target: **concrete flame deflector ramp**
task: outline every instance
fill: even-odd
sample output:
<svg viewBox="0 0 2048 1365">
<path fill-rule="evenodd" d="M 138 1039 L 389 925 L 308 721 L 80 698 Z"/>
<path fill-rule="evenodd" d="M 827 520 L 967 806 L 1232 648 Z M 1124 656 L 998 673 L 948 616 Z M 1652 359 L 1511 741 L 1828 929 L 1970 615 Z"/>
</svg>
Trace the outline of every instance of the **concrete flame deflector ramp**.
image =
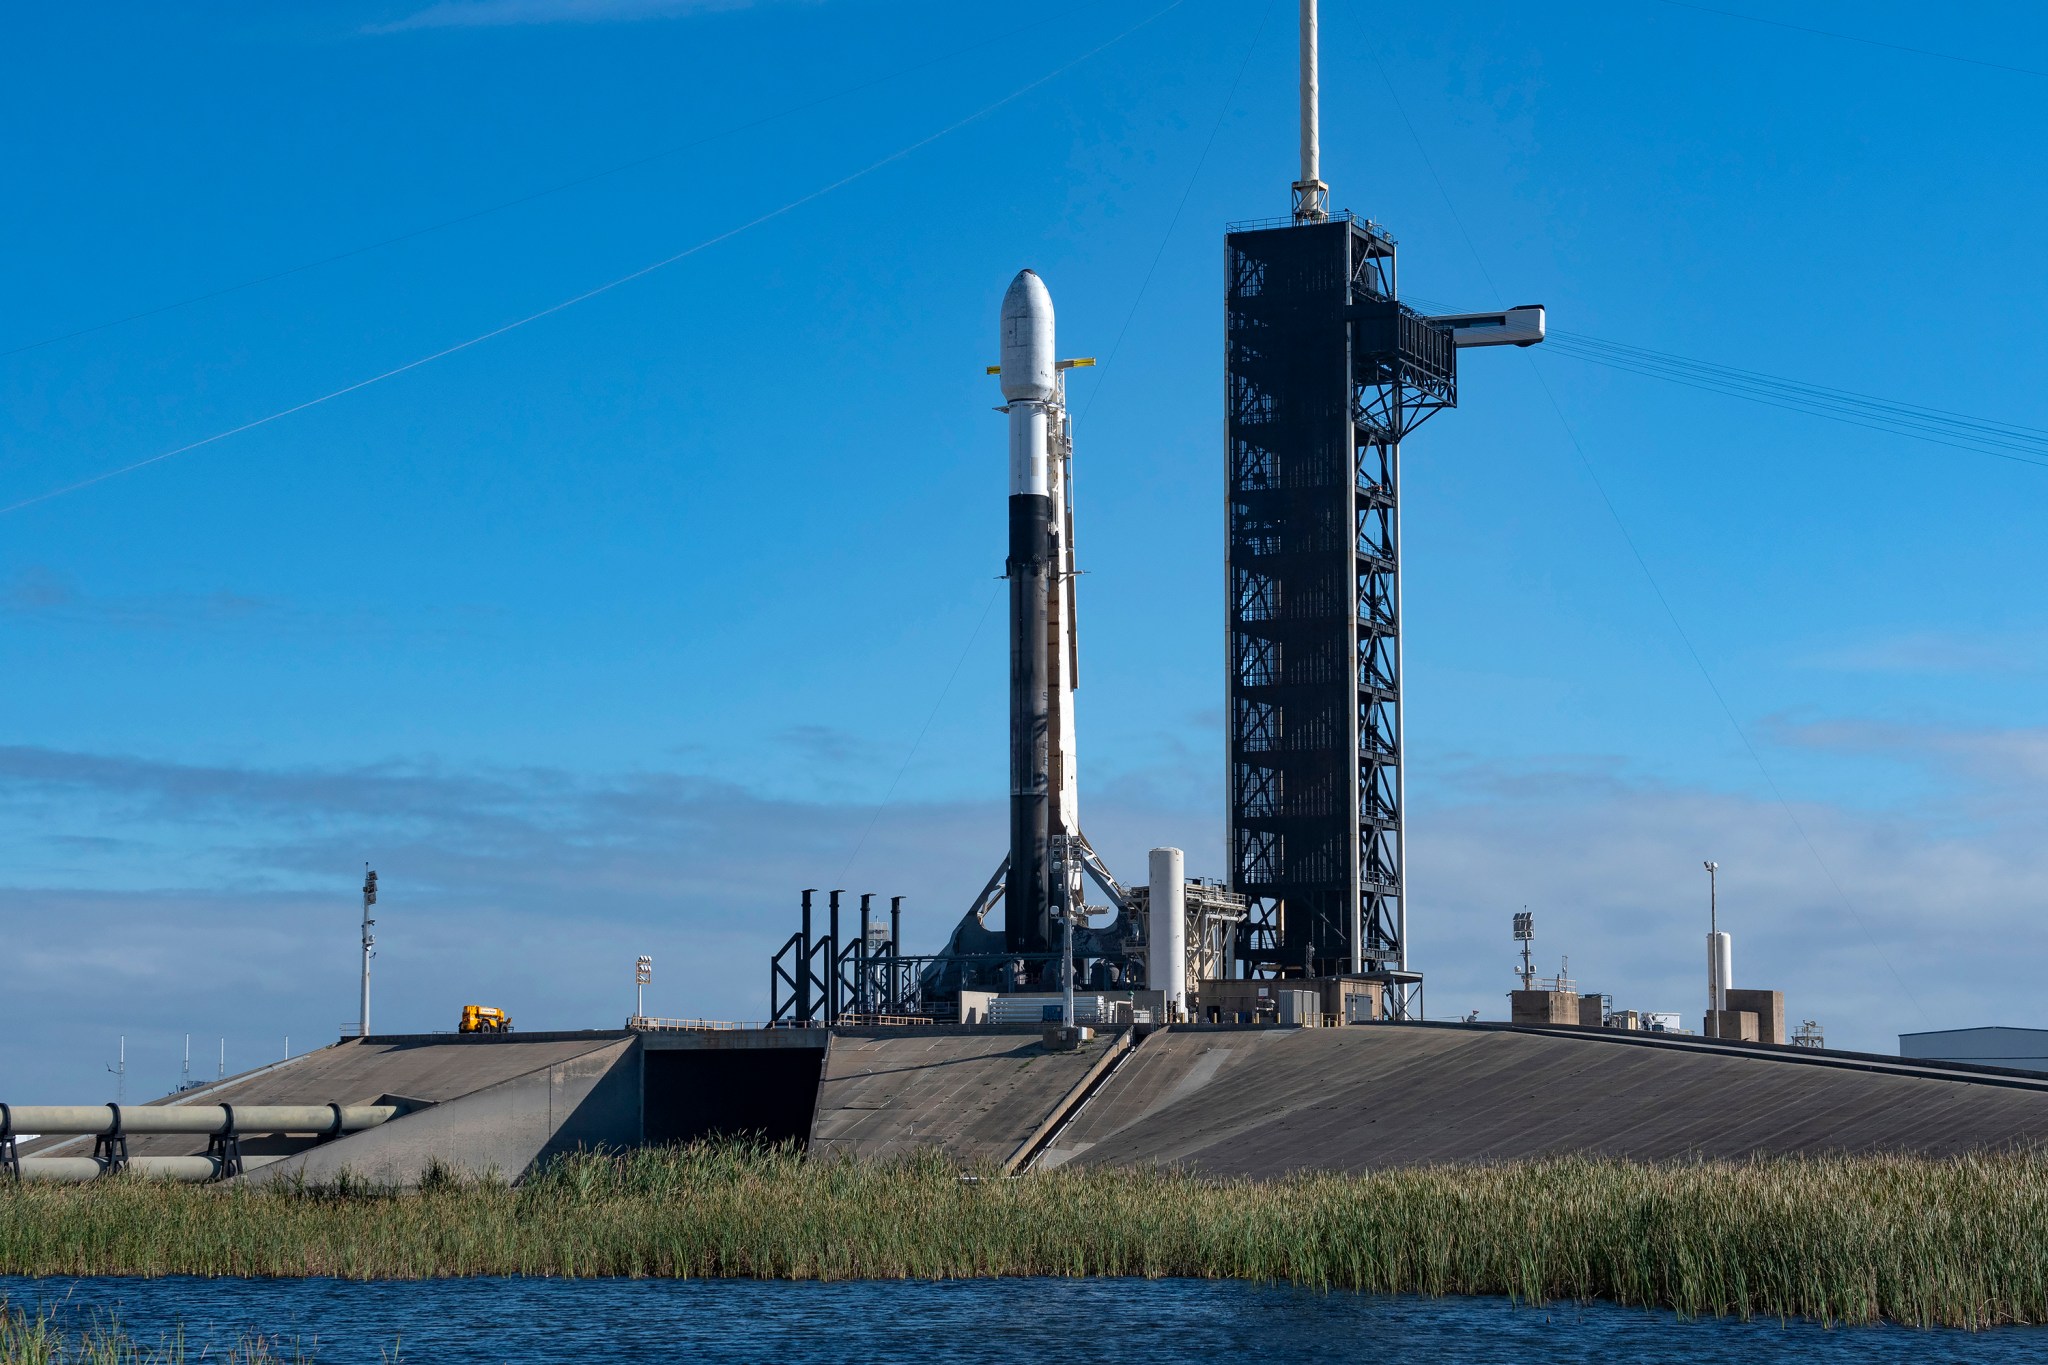
<svg viewBox="0 0 2048 1365">
<path fill-rule="evenodd" d="M 307 1136 L 251 1136 L 241 1143 L 246 1155 L 297 1153 L 244 1177 L 252 1181 L 303 1171 L 309 1179 L 328 1180 L 345 1166 L 352 1174 L 383 1183 L 412 1184 L 434 1155 L 453 1167 L 517 1178 L 540 1157 L 580 1145 L 631 1146 L 641 1139 L 638 1055 L 631 1034 L 615 1031 L 492 1036 L 400 1035 L 352 1039 L 250 1073 L 154 1101 L 150 1105 L 288 1105 L 361 1104 L 392 1096 L 412 1110 L 389 1123 L 376 1141 L 360 1142 L 370 1131 L 316 1144 Z M 128 1144 L 132 1156 L 195 1155 L 207 1149 L 205 1136 L 173 1135 L 132 1136 Z M 93 1139 L 86 1137 L 24 1143 L 25 1155 L 88 1151 Z"/>
<path fill-rule="evenodd" d="M 1178 1164 L 1210 1174 L 1268 1177 L 1301 1170 L 1351 1171 L 1448 1162 L 1491 1162 L 1567 1153 L 1649 1159 L 1872 1152 L 1938 1155 L 2048 1143 L 2048 1083 L 2022 1077 L 1739 1045 L 1651 1041 L 1639 1035 L 1479 1026 L 1386 1024 L 1335 1029 L 1171 1029 L 1148 1038 L 1057 1135 L 1037 1164 Z"/>
<path fill-rule="evenodd" d="M 455 1173 L 517 1180 L 544 1158 L 582 1148 L 621 1148 L 636 1145 L 642 1132 L 639 1056 L 631 1037 L 591 1042 L 567 1057 L 551 1057 L 538 1047 L 528 1057 L 529 1067 L 521 1073 L 403 1116 L 385 1125 L 313 1147 L 241 1177 L 251 1184 L 303 1176 L 314 1183 L 329 1182 L 344 1172 L 375 1184 L 413 1186 L 434 1161 Z"/>
<path fill-rule="evenodd" d="M 836 1032 L 830 1041 L 808 1148 L 814 1157 L 883 1158 L 934 1147 L 961 1163 L 985 1161 L 1007 1166 L 1020 1159 L 1127 1044 L 1128 1031 L 1101 1035 L 1071 1052 L 1047 1051 L 1037 1031 L 1000 1032 L 911 1029 Z"/>
<path fill-rule="evenodd" d="M 444 1034 L 375 1036 L 351 1039 L 186 1092 L 147 1102 L 151 1106 L 188 1104 L 275 1105 L 371 1103 L 386 1095 L 425 1105 L 441 1104 L 540 1069 L 603 1049 L 630 1036 L 621 1031 L 554 1034 L 540 1033 L 471 1037 Z M 206 1151 L 205 1137 L 154 1135 L 130 1139 L 131 1155 L 191 1155 Z M 24 1143 L 24 1153 L 53 1153 L 91 1149 L 91 1137 Z M 306 1144 L 300 1140 L 249 1139 L 245 1151 L 289 1151 Z"/>
</svg>

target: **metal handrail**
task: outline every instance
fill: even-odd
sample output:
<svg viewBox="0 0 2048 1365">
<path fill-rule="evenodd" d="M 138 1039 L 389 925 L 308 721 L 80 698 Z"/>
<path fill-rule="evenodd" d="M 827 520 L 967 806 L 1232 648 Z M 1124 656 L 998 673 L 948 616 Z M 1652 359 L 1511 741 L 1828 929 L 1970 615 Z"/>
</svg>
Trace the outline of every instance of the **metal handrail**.
<svg viewBox="0 0 2048 1365">
<path fill-rule="evenodd" d="M 1230 222 L 1226 224 L 1226 232 L 1259 231 L 1300 225 L 1292 215 Z M 1320 222 L 1357 221 L 1355 211 L 1348 209 L 1336 209 L 1329 212 Z M 1366 219 L 1365 225 L 1378 233 L 1378 225 Z"/>
<path fill-rule="evenodd" d="M 846 1013 L 831 1023 L 821 1018 L 807 1023 L 795 1021 L 735 1021 L 700 1019 L 679 1019 L 633 1016 L 626 1021 L 626 1029 L 636 1032 L 714 1032 L 813 1028 L 820 1029 L 841 1025 L 880 1025 L 899 1026 L 926 1025 L 939 1022 L 931 1017 L 881 1013 L 865 1014 Z"/>
<path fill-rule="evenodd" d="M 631 1031 L 648 1032 L 702 1032 L 747 1030 L 764 1028 L 768 1025 L 752 1021 L 730 1021 L 702 1019 L 659 1018 L 635 1015 L 626 1020 L 626 1028 Z"/>
</svg>

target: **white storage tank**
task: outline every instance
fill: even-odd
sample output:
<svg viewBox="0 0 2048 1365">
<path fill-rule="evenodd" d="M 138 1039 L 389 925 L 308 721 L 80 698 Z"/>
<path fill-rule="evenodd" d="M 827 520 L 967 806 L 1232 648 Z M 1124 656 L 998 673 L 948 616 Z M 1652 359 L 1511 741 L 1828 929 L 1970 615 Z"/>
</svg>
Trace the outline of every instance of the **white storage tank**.
<svg viewBox="0 0 2048 1365">
<path fill-rule="evenodd" d="M 1184 854 L 1179 848 L 1152 848 L 1148 862 L 1147 987 L 1164 992 L 1164 1019 L 1169 1022 L 1185 1018 L 1187 975 Z"/>
<path fill-rule="evenodd" d="M 1732 986 L 1732 937 L 1727 931 L 1718 931 L 1708 935 L 1710 998 L 1711 1008 L 1717 1012 L 1727 1010 L 1726 993 Z"/>
</svg>

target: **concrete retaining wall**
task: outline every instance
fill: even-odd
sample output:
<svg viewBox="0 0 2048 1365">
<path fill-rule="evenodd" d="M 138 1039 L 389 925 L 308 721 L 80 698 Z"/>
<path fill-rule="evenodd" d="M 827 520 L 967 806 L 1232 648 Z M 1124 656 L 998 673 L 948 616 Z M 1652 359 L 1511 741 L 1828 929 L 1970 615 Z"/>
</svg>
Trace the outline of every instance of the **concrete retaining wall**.
<svg viewBox="0 0 2048 1365">
<path fill-rule="evenodd" d="M 461 1175 L 517 1180 L 545 1158 L 582 1148 L 637 1146 L 642 1133 L 640 1055 L 633 1039 L 626 1039 L 404 1116 L 378 1128 L 322 1144 L 242 1177 L 252 1183 L 302 1178 L 317 1183 L 331 1182 L 344 1172 L 379 1185 L 414 1187 L 435 1160 Z"/>
</svg>

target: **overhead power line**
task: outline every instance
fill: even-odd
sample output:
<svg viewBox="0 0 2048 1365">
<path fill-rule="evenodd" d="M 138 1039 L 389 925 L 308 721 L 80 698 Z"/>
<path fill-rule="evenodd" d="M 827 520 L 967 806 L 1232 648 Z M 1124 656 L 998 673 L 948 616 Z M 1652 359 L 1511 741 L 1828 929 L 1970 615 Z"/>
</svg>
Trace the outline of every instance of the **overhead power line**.
<svg viewBox="0 0 2048 1365">
<path fill-rule="evenodd" d="M 1083 63 L 1179 7 L 1185 0 L 1172 1 L 1100 44 L 942 128 L 821 187 L 804 194 L 739 225 L 641 267 L 507 323 L 357 381 L 208 436 L 0 507 L 1 516 L 137 471 L 324 404 L 495 339 L 652 274 L 826 196 L 908 156 L 999 109 Z"/>
<path fill-rule="evenodd" d="M 1218 109 L 1216 120 L 1192 168 L 1185 189 L 1166 227 L 1115 340 L 1105 354 L 1105 360 L 1113 361 L 1130 329 L 1150 283 L 1211 152 L 1218 133 L 1235 100 L 1244 75 L 1268 24 L 1263 22 L 1257 27 Z M 843 881 L 874 832 L 886 808 L 923 743 L 977 639 L 1000 590 L 992 590 L 968 639 L 887 790 L 879 801 L 836 880 Z M 1094 384 L 1079 419 L 1083 425 L 1102 389 Z"/>
<path fill-rule="evenodd" d="M 2048 467 L 2048 429 L 1913 404 L 1623 343 L 1586 334 L 1553 329 L 1546 334 L 1545 351 L 1580 361 L 1834 421 L 2041 467 Z M 1409 300 L 1434 312 L 1453 313 L 1467 310 L 1410 295 Z"/>
<path fill-rule="evenodd" d="M 1892 400 L 1558 330 L 1549 334 L 1547 345 L 1554 354 L 1788 410 L 2043 467 L 2048 467 L 2048 430 Z"/>
<path fill-rule="evenodd" d="M 1106 362 L 1113 362 L 1119 352 L 1210 155 L 1222 126 L 1229 114 L 1244 76 L 1271 19 L 1270 11 L 1254 31 L 1243 57 L 1219 106 L 1218 113 L 1145 273 L 1140 282 L 1124 321 L 1105 356 Z M 1091 386 L 1089 397 L 1080 415 L 1083 424 L 1101 392 L 1101 383 Z"/>
<path fill-rule="evenodd" d="M 1871 948 L 1925 1019 L 1926 1010 L 1909 988 L 1815 843 L 1732 707 L 1623 518 L 1541 369 L 1531 356 L 1529 369 L 1542 389 L 1573 450 L 1627 549 L 1725 720 L 1736 735 L 1788 821 L 1834 893 L 1836 903 L 1862 931 Z M 1422 141 L 1376 51 L 1370 51 L 1383 82 L 1483 279 L 1498 297 L 1498 288 Z M 1423 306 L 1439 312 L 1461 312 L 1425 302 Z M 1544 343 L 1550 345 L 1557 334 L 1551 333 Z"/>
</svg>

